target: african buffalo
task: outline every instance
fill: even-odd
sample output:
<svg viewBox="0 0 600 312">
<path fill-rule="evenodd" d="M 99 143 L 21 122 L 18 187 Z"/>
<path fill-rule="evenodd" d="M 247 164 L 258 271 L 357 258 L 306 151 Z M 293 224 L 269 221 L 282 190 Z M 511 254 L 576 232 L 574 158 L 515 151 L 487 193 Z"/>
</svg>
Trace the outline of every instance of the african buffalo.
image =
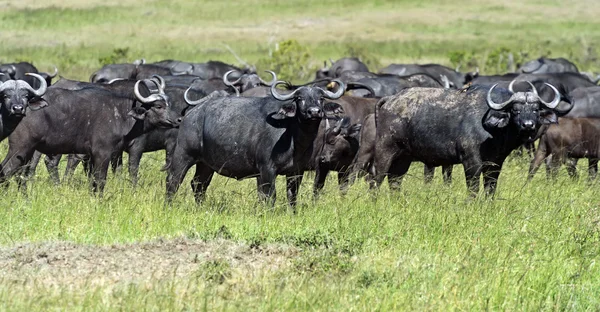
<svg viewBox="0 0 600 312">
<path fill-rule="evenodd" d="M 343 72 L 349 71 L 362 72 L 369 72 L 368 67 L 359 59 L 355 57 L 351 57 L 347 58 L 342 58 L 334 62 L 330 59 L 331 65 L 330 67 L 327 66 L 327 62 L 325 62 L 324 67 L 316 72 L 316 79 L 327 78 L 337 78 L 341 76 Z"/>
<path fill-rule="evenodd" d="M 596 178 L 598 167 L 598 161 L 600 158 L 600 118 L 559 118 L 558 124 L 554 124 L 550 125 L 541 138 L 533 160 L 531 163 L 529 171 L 529 180 L 533 177 L 544 159 L 549 160 L 546 162 L 548 177 L 556 177 L 557 170 L 561 163 L 566 163 L 568 172 L 571 177 L 577 177 L 577 172 L 575 167 L 575 163 L 567 161 L 567 158 L 578 159 L 583 158 L 587 158 L 589 162 L 588 167 L 590 181 Z"/>
<path fill-rule="evenodd" d="M 535 60 L 528 61 L 520 67 L 517 71 L 518 73 L 541 74 L 549 73 L 570 72 L 578 73 L 579 71 L 575 64 L 564 58 L 550 58 L 542 57 Z"/>
<path fill-rule="evenodd" d="M 450 86 L 453 88 L 459 88 L 461 87 L 478 76 L 478 72 L 464 74 L 445 66 L 437 64 L 393 64 L 381 69 L 378 73 L 385 74 L 389 74 L 403 76 L 424 73 L 434 77 L 440 77 L 440 75 L 446 76 L 450 82 Z"/>
<path fill-rule="evenodd" d="M 109 83 L 116 79 L 134 79 L 132 80 L 148 79 L 155 75 L 165 76 L 189 74 L 188 72 L 179 72 L 163 67 L 151 64 L 142 64 L 138 65 L 132 64 L 110 64 L 104 66 L 90 76 L 90 82 L 95 83 Z"/>
<path fill-rule="evenodd" d="M 344 93 L 343 83 L 339 82 L 340 88 L 335 93 L 316 87 L 301 87 L 286 95 L 277 92 L 276 86 L 285 82 L 278 82 L 271 87 L 272 96 L 260 98 L 238 97 L 216 97 L 204 102 L 191 110 L 182 121 L 174 154 L 168 167 L 167 188 L 167 198 L 169 202 L 177 190 L 190 167 L 196 163 L 196 171 L 191 183 L 197 203 L 201 201 L 214 173 L 238 179 L 256 177 L 259 197 L 273 204 L 275 197 L 275 180 L 278 175 L 286 175 L 288 201 L 291 207 L 295 206 L 297 195 L 304 171 L 307 167 L 321 120 L 325 117 L 323 99 L 337 99 Z M 338 104 L 332 103 L 327 106 L 334 114 L 344 113 Z"/>
<path fill-rule="evenodd" d="M 376 106 L 376 141 L 374 167 L 376 186 L 380 185 L 387 175 L 392 189 L 398 189 L 403 176 L 408 170 L 412 161 L 420 161 L 430 167 L 463 163 L 468 188 L 473 195 L 478 194 L 480 174 L 484 176 L 484 183 L 487 194 L 494 195 L 498 177 L 504 161 L 511 151 L 523 143 L 534 139 L 538 129 L 543 124 L 556 122 L 557 116 L 555 110 L 560 100 L 560 95 L 557 89 L 549 84 L 555 93 L 554 99 L 549 103 L 541 99 L 533 86 L 531 92 L 512 92 L 513 80 L 508 89 L 496 89 L 497 84 L 490 88 L 483 86 L 474 86 L 461 90 L 421 88 L 406 89 L 394 96 L 383 98 Z"/>
<path fill-rule="evenodd" d="M 329 171 L 338 171 L 338 184 L 342 192 L 345 192 L 349 183 L 350 174 L 352 173 L 352 164 L 359 147 L 359 143 L 361 127 L 360 122 L 369 114 L 373 113 L 378 99 L 364 98 L 349 96 L 344 96 L 336 100 L 327 101 L 324 105 L 329 105 L 329 103 L 335 103 L 341 106 L 344 111 L 343 118 L 331 121 L 327 119 L 323 120 L 320 125 L 317 137 L 314 142 L 311 169 L 315 169 L 314 192 L 315 198 L 323 187 Z"/>
<path fill-rule="evenodd" d="M 54 66 L 54 73 L 52 74 L 37 71 L 39 70 L 32 64 L 25 62 L 20 62 L 18 63 L 14 63 L 0 64 L 0 74 L 4 74 L 4 76 L 0 75 L 0 82 L 8 80 L 22 80 L 28 83 L 31 87 L 35 88 L 39 88 L 40 84 L 39 80 L 31 76 L 28 76 L 27 73 L 32 73 L 39 74 L 46 81 L 46 85 L 49 86 L 52 84 L 52 80 L 58 73 L 58 69 Z"/>
<path fill-rule="evenodd" d="M 36 150 L 48 155 L 65 154 L 82 154 L 91 155 L 90 171 L 93 176 L 92 187 L 94 191 L 103 191 L 110 159 L 114 155 L 122 152 L 128 141 L 156 127 L 172 127 L 178 123 L 170 115 L 168 97 L 162 92 L 143 96 L 141 92 L 150 93 L 140 90 L 140 85 L 146 86 L 152 84 L 157 85 L 157 81 L 137 81 L 132 87 L 133 96 L 121 96 L 102 88 L 85 88 L 78 90 L 70 90 L 50 87 L 38 101 L 49 103 L 47 108 L 29 113 L 20 123 L 9 138 L 9 151 L 2 164 L 2 175 L 1 180 L 5 181 L 30 160 Z"/>
</svg>

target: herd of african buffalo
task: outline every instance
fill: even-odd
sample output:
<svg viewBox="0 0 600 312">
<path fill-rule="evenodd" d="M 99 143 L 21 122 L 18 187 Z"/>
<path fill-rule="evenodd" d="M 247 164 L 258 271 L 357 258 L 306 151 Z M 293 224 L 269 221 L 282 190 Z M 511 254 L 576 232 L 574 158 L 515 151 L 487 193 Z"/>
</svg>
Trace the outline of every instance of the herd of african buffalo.
<svg viewBox="0 0 600 312">
<path fill-rule="evenodd" d="M 294 208 L 304 171 L 315 170 L 314 193 L 316 198 L 330 171 L 337 171 L 339 187 L 342 192 L 358 177 L 363 177 L 376 189 L 387 176 L 390 188 L 397 189 L 413 161 L 425 163 L 425 181 L 432 181 L 435 167 L 442 166 L 445 183 L 451 183 L 452 165 L 463 164 L 468 190 L 474 195 L 478 193 L 482 175 L 486 194 L 493 195 L 503 163 L 510 153 L 522 145 L 535 151 L 529 174 L 530 179 L 545 159 L 550 178 L 554 176 L 559 165 L 566 162 L 570 174 L 575 176 L 577 158 L 589 158 L 589 178 L 595 178 L 600 151 L 600 87 L 594 77 L 580 72 L 574 64 L 565 59 L 540 58 L 523 64 L 517 72 L 490 76 L 480 75 L 478 71 L 465 73 L 437 64 L 392 64 L 375 73 L 357 58 L 343 58 L 317 71 L 315 80 L 299 85 L 277 80 L 277 74 L 269 70 L 270 81 L 263 80 L 253 69 L 243 69 L 217 61 L 195 63 L 167 60 L 149 64 L 142 59 L 130 64 L 108 64 L 92 74 L 89 83 L 61 78 L 52 84 L 58 69 L 51 74 L 39 72 L 31 63 L 0 64 L 0 141 L 8 137 L 9 149 L 1 165 L 0 183 L 6 183 L 13 175 L 24 190 L 43 153 L 52 180 L 59 182 L 58 164 L 63 154 L 67 155 L 68 163 L 63 179 L 68 179 L 81 161 L 95 191 L 102 194 L 109 166 L 116 170 L 122 165 L 122 154 L 127 151 L 129 173 L 133 184 L 137 183 L 140 160 L 144 152 L 166 150 L 166 200 L 171 201 L 189 169 L 196 166 L 191 184 L 197 202 L 201 202 L 214 173 L 237 179 L 256 177 L 259 197 L 272 204 L 275 198 L 275 180 L 278 175 L 286 175 L 288 203 Z M 533 142 L 539 139 L 539 148 L 533 149 Z"/>
</svg>

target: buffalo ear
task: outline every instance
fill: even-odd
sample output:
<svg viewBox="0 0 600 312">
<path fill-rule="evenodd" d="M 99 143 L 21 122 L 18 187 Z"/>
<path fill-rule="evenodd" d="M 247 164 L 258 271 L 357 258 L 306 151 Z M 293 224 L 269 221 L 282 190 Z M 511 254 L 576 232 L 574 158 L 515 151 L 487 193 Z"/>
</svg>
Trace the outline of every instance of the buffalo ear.
<svg viewBox="0 0 600 312">
<path fill-rule="evenodd" d="M 325 113 L 325 116 L 328 117 L 341 118 L 344 113 L 344 109 L 343 108 L 340 104 L 332 102 L 327 102 L 323 105 L 323 109 Z"/>
<path fill-rule="evenodd" d="M 485 118 L 484 119 L 484 125 L 485 127 L 496 128 L 501 128 L 505 127 L 509 124 L 510 118 L 510 114 L 505 112 L 495 111 L 489 111 Z"/>
<path fill-rule="evenodd" d="M 541 124 L 557 124 L 558 122 L 558 118 L 554 111 L 550 110 L 541 110 L 540 115 L 540 120 Z"/>
<path fill-rule="evenodd" d="M 133 109 L 129 111 L 127 115 L 132 117 L 137 120 L 139 120 L 141 121 L 145 119 L 145 115 L 147 111 L 147 110 L 141 107 L 134 107 Z"/>
<path fill-rule="evenodd" d="M 41 109 L 49 105 L 48 104 L 44 99 L 42 99 L 40 98 L 35 101 L 31 102 L 28 103 L 28 108 L 34 111 Z"/>
<path fill-rule="evenodd" d="M 286 103 L 281 106 L 278 112 L 272 115 L 271 117 L 276 120 L 282 120 L 282 119 L 294 117 L 296 114 L 296 105 L 292 103 Z"/>
</svg>

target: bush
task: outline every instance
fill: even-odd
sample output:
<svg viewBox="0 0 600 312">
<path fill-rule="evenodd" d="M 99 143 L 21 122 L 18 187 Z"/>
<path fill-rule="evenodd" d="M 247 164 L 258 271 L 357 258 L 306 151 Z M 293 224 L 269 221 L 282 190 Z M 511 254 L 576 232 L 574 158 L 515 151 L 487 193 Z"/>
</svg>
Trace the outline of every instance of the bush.
<svg viewBox="0 0 600 312">
<path fill-rule="evenodd" d="M 101 66 L 103 66 L 111 64 L 124 63 L 128 62 L 128 60 L 129 48 L 115 48 L 117 49 L 113 49 L 112 53 L 109 55 L 101 57 L 98 60 Z"/>
<path fill-rule="evenodd" d="M 279 80 L 285 80 L 294 82 L 301 81 L 305 81 L 312 78 L 316 69 L 310 68 L 311 51 L 306 46 L 302 45 L 295 40 L 286 40 L 276 44 L 275 50 L 270 57 L 264 58 L 258 61 L 257 67 L 266 70 L 271 70 L 277 73 Z"/>
</svg>

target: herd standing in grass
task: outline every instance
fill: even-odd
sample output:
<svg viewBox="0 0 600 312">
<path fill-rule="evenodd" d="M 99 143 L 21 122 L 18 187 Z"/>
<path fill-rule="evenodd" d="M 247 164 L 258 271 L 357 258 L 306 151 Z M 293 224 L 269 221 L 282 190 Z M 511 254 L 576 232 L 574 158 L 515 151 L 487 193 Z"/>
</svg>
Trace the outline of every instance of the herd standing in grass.
<svg viewBox="0 0 600 312">
<path fill-rule="evenodd" d="M 444 181 L 450 182 L 452 165 L 462 163 L 470 193 L 477 195 L 481 175 L 487 194 L 493 194 L 504 160 L 515 149 L 540 139 L 541 145 L 531 166 L 531 176 L 545 157 L 554 169 L 558 163 L 569 161 L 572 169 L 577 158 L 589 158 L 592 167 L 598 163 L 598 88 L 594 79 L 581 73 L 568 60 L 542 58 L 526 63 L 515 73 L 491 76 L 479 75 L 479 71 L 465 73 L 437 64 L 392 64 L 374 74 L 357 58 L 343 58 L 318 71 L 314 81 L 299 86 L 277 80 L 276 73 L 267 71 L 273 78 L 268 82 L 259 77 L 253 68 L 242 69 L 221 62 L 191 63 L 169 60 L 148 64 L 143 59 L 130 64 L 109 64 L 91 75 L 89 83 L 63 79 L 49 85 L 58 72 L 51 74 L 39 73 L 33 65 L 26 63 L 0 65 L 0 84 L 2 139 L 9 138 L 9 150 L 2 164 L 0 180 L 4 182 L 20 171 L 30 171 L 18 176 L 22 186 L 35 167 L 41 153 L 46 154 L 51 175 L 58 182 L 57 164 L 61 154 L 69 154 L 68 174 L 72 173 L 78 159 L 83 160 L 94 191 L 103 192 L 109 163 L 119 166 L 123 152 L 129 153 L 129 170 L 133 184 L 137 183 L 139 162 L 143 152 L 166 150 L 167 198 L 173 197 L 189 169 L 195 166 L 192 186 L 197 202 L 201 201 L 214 173 L 238 179 L 256 178 L 259 197 L 270 203 L 275 199 L 275 179 L 277 175 L 286 175 L 288 203 L 294 207 L 304 171 L 315 170 L 314 193 L 316 198 L 329 171 L 337 171 L 340 188 L 343 192 L 359 173 L 366 173 L 372 187 L 378 187 L 386 176 L 392 188 L 396 189 L 413 160 L 425 163 L 425 181 L 431 181 L 434 167 L 444 166 Z"/>
</svg>

